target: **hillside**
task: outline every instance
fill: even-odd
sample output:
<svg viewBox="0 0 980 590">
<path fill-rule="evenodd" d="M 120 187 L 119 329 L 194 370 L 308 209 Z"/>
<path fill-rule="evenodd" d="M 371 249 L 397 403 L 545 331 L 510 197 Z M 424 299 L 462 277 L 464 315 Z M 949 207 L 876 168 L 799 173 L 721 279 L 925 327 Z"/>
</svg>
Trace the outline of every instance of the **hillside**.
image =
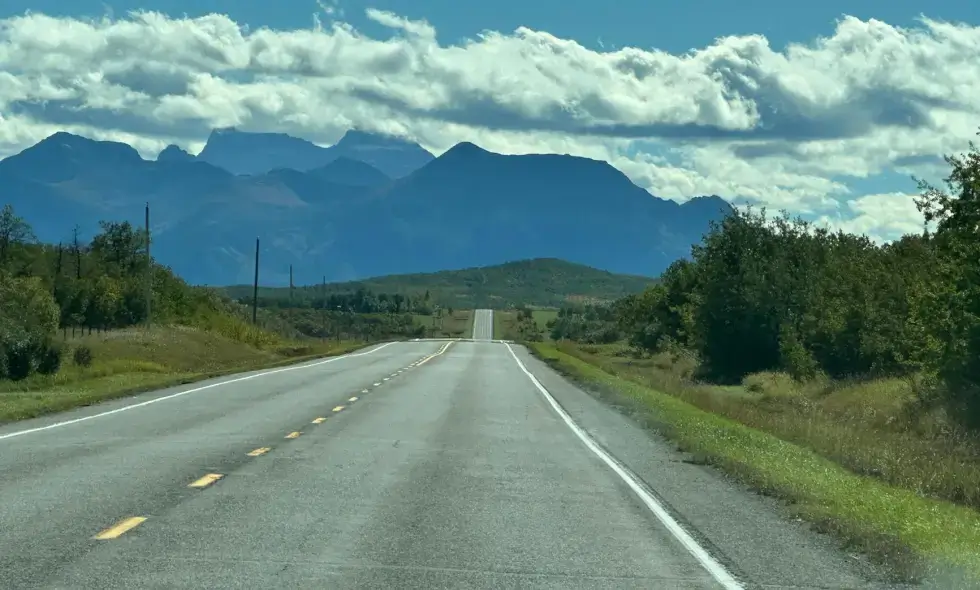
<svg viewBox="0 0 980 590">
<path fill-rule="evenodd" d="M 34 227 L 39 239 L 49 243 L 66 242 L 75 223 L 86 238 L 96 233 L 99 220 L 110 219 L 142 225 L 145 203 L 150 203 L 155 257 L 192 284 L 225 285 L 252 282 L 255 238 L 261 238 L 261 283 L 286 286 L 292 264 L 297 284 L 362 280 L 368 277 L 489 266 L 515 260 L 555 258 L 623 274 L 656 276 L 675 260 L 686 257 L 713 221 L 722 218 L 731 208 L 719 197 L 700 197 L 682 204 L 654 197 L 606 162 L 555 154 L 509 156 L 492 153 L 468 143 L 460 144 L 404 177 L 391 176 L 367 161 L 388 149 L 387 139 L 355 134 L 347 154 L 309 170 L 314 161 L 268 160 L 273 169 L 260 175 L 242 176 L 170 148 L 158 161 L 145 160 L 126 144 L 96 141 L 59 132 L 16 155 L 0 161 L 0 202 L 8 203 Z M 235 146 L 250 145 L 251 134 L 233 132 Z"/>
<path fill-rule="evenodd" d="M 632 294 L 641 292 L 657 281 L 648 277 L 616 274 L 556 259 L 535 259 L 511 262 L 493 266 L 427 273 L 381 276 L 353 282 L 330 283 L 325 286 L 296 287 L 293 296 L 298 305 L 300 301 L 322 294 L 347 293 L 359 290 L 416 296 L 429 292 L 432 301 L 444 307 L 461 308 L 490 308 L 503 309 L 521 305 L 544 307 L 557 307 L 574 303 L 607 302 Z M 234 299 L 249 299 L 252 295 L 252 285 L 237 285 L 221 289 Z M 289 288 L 259 288 L 260 299 L 284 299 L 289 297 Z"/>
</svg>

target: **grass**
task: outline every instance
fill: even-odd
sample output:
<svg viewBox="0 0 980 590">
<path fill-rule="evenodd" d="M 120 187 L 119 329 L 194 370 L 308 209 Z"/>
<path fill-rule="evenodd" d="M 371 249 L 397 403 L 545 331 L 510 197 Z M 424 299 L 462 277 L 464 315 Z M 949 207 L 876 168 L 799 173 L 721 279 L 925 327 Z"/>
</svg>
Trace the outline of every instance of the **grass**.
<svg viewBox="0 0 980 590">
<path fill-rule="evenodd" d="M 411 296 L 420 296 L 428 291 L 432 300 L 443 306 L 463 309 L 474 308 L 501 308 L 519 304 L 550 306 L 555 307 L 572 303 L 614 301 L 626 295 L 640 292 L 658 281 L 654 278 L 616 274 L 561 260 L 544 258 L 509 262 L 500 265 L 425 273 L 382 276 L 351 282 L 299 287 L 294 290 L 294 296 L 302 298 L 323 293 L 350 293 L 362 287 L 376 293 L 398 293 Z M 252 285 L 237 285 L 223 288 L 224 292 L 234 298 L 251 297 Z M 288 288 L 259 287 L 259 297 L 286 298 L 289 294 Z"/>
<path fill-rule="evenodd" d="M 751 485 L 754 489 L 787 500 L 793 512 L 885 563 L 902 579 L 950 574 L 980 578 L 980 514 L 969 507 L 941 497 L 940 490 L 963 496 L 961 504 L 973 504 L 978 471 L 977 455 L 967 456 L 968 441 L 941 437 L 928 429 L 915 433 L 897 427 L 912 387 L 899 381 L 846 384 L 798 384 L 780 374 L 751 375 L 740 387 L 717 387 L 694 384 L 689 379 L 696 365 L 693 359 L 663 355 L 638 360 L 622 354 L 622 347 L 530 343 L 531 351 L 564 373 L 616 397 L 616 403 L 633 406 L 686 451 Z"/>
<path fill-rule="evenodd" d="M 517 318 L 517 311 L 502 310 L 494 312 L 494 322 L 495 338 L 513 340 L 525 340 L 524 335 L 521 334 L 519 327 L 520 324 Z M 540 331 L 544 340 L 550 340 L 549 334 L 550 332 L 546 324 L 557 317 L 558 310 L 549 308 L 540 309 L 532 309 L 532 318 Z"/>
<path fill-rule="evenodd" d="M 156 326 L 148 333 L 140 328 L 127 329 L 66 338 L 67 354 L 61 370 L 53 375 L 36 375 L 19 382 L 0 381 L 0 424 L 89 405 L 154 389 L 182 384 L 231 373 L 289 364 L 319 357 L 345 353 L 365 345 L 360 342 L 309 342 L 295 343 L 276 339 L 272 334 L 226 334 L 227 330 L 213 330 L 183 326 Z M 74 365 L 72 350 L 84 345 L 93 351 L 93 363 L 86 367 Z"/>
<path fill-rule="evenodd" d="M 454 310 L 452 314 L 447 313 L 441 318 L 425 315 L 413 314 L 414 323 L 427 327 L 429 337 L 464 338 L 471 336 L 472 332 L 473 316 L 472 310 Z"/>
</svg>

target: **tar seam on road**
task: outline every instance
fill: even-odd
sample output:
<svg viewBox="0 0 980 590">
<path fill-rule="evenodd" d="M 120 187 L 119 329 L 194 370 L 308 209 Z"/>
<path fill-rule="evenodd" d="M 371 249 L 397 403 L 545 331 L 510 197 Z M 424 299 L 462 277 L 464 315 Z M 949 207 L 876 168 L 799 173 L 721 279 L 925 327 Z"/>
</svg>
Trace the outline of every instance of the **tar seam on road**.
<svg viewBox="0 0 980 590">
<path fill-rule="evenodd" d="M 368 355 L 396 343 L 389 342 L 368 351 L 360 353 L 351 353 L 308 364 L 281 368 L 198 387 L 108 411 L 48 425 L 0 435 L 1 440 L 52 429 L 110 415 L 164 401 L 200 391 L 282 372 L 310 368 L 348 358 Z"/>
<path fill-rule="evenodd" d="M 591 451 L 605 463 L 627 484 L 646 506 L 681 544 L 690 552 L 715 580 L 727 590 L 745 590 L 742 586 L 723 565 L 712 557 L 709 552 L 699 545 L 695 540 L 642 485 L 635 476 L 630 473 L 599 446 L 595 442 L 583 429 L 574 422 L 570 416 L 558 403 L 550 393 L 526 367 L 509 344 L 505 344 L 513 359 L 566 424 Z"/>
</svg>

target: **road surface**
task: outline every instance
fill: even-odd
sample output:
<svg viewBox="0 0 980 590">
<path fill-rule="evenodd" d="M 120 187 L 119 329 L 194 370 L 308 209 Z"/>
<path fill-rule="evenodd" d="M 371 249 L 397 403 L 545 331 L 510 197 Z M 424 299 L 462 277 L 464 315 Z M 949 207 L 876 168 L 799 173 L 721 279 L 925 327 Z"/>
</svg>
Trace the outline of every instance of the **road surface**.
<svg viewBox="0 0 980 590">
<path fill-rule="evenodd" d="M 493 310 L 485 309 L 479 309 L 474 311 L 474 318 L 472 339 L 477 340 L 486 340 L 488 341 L 493 339 Z"/>
<path fill-rule="evenodd" d="M 0 428 L 0 588 L 126 588 L 562 588 L 803 588 L 872 587 L 849 559 L 799 525 L 788 522 L 762 500 L 727 483 L 707 469 L 675 461 L 670 450 L 617 413 L 563 380 L 519 346 L 498 342 L 424 341 L 393 343 L 335 359 L 204 382 Z M 601 449 L 615 452 L 657 488 L 658 499 Z M 592 432 L 603 448 L 578 429 L 577 422 Z"/>
</svg>

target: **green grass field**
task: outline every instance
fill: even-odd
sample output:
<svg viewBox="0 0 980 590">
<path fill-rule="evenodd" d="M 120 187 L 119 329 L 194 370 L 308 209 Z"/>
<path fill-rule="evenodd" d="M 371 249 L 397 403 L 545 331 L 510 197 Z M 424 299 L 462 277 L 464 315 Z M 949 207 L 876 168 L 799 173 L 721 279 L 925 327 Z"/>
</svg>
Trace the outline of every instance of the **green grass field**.
<svg viewBox="0 0 980 590">
<path fill-rule="evenodd" d="M 472 333 L 473 315 L 472 310 L 453 310 L 452 314 L 447 314 L 439 318 L 438 317 L 414 314 L 413 319 L 416 324 L 426 327 L 428 337 L 463 338 L 470 337 Z"/>
<path fill-rule="evenodd" d="M 980 500 L 980 456 L 972 441 L 941 437 L 929 432 L 911 433 L 896 426 L 911 395 L 909 384 L 898 380 L 830 385 L 800 385 L 780 374 L 750 375 L 740 387 L 722 387 L 691 383 L 690 376 L 695 366 L 691 360 L 660 355 L 649 358 L 633 358 L 622 345 L 590 346 L 531 342 L 534 353 L 568 376 L 609 397 L 613 404 L 635 408 L 663 433 L 703 461 L 719 467 L 762 492 L 783 498 L 794 513 L 888 564 L 904 579 L 950 571 L 980 579 L 980 514 L 975 509 Z"/>
<path fill-rule="evenodd" d="M 0 381 L 0 423 L 22 420 L 150 390 L 194 381 L 224 374 L 277 366 L 313 358 L 344 353 L 364 345 L 359 342 L 298 342 L 278 341 L 271 336 L 260 345 L 250 344 L 248 338 L 237 339 L 212 331 L 182 326 L 166 327 L 156 326 L 148 333 L 140 327 L 66 338 L 67 351 L 62 368 L 54 376 L 35 375 L 21 382 Z M 73 349 L 86 345 L 92 352 L 93 362 L 87 368 L 73 364 Z"/>
</svg>

